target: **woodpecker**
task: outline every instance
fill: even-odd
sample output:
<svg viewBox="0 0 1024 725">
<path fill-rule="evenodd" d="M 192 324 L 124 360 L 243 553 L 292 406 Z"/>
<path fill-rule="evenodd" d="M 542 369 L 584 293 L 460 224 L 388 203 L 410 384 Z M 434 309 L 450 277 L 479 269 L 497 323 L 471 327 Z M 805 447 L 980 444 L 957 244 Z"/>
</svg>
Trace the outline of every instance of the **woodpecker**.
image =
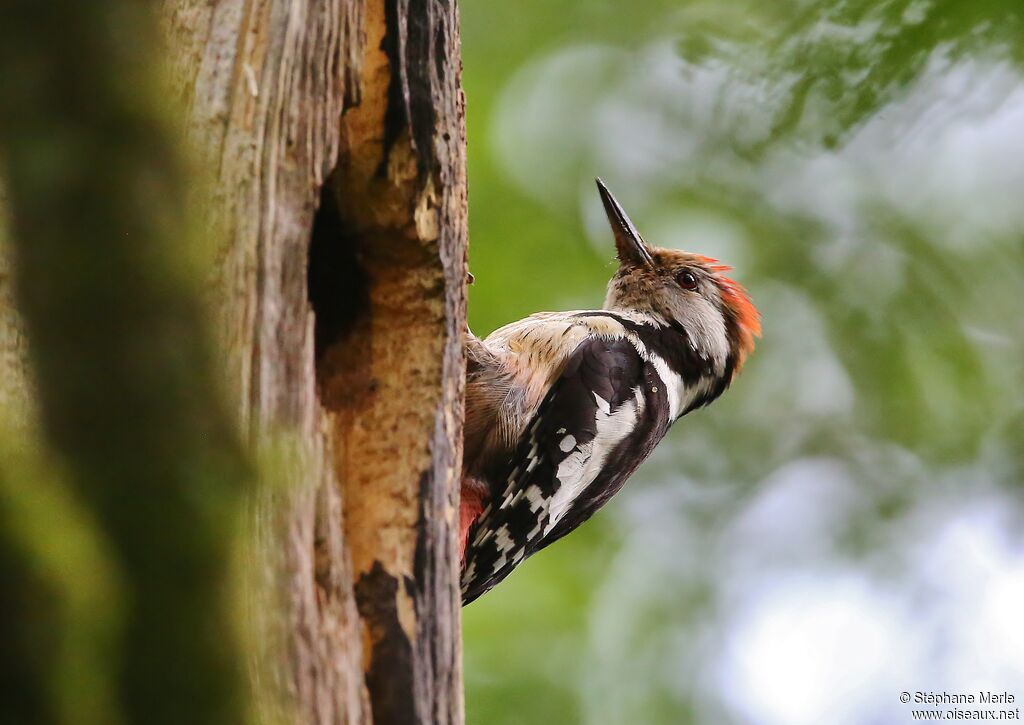
<svg viewBox="0 0 1024 725">
<path fill-rule="evenodd" d="M 492 588 L 530 555 L 560 539 L 589 518 L 618 491 L 678 418 L 719 398 L 740 371 L 760 334 L 760 317 L 745 289 L 725 275 L 731 269 L 706 256 L 648 245 L 604 183 L 597 178 L 597 186 L 614 236 L 619 266 L 609 283 L 603 310 L 538 313 L 498 329 L 484 340 L 467 335 L 466 419 L 460 507 L 461 587 L 464 606 Z"/>
</svg>

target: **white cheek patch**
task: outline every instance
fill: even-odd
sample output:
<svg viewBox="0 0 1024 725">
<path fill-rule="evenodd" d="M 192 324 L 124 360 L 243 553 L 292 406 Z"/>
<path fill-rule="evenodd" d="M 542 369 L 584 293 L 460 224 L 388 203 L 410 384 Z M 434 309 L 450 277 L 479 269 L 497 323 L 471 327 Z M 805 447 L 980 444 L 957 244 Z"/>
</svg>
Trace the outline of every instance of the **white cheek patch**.
<svg viewBox="0 0 1024 725">
<path fill-rule="evenodd" d="M 544 530 L 544 535 L 550 532 L 558 522 L 569 510 L 576 499 L 594 480 L 600 472 L 607 457 L 618 444 L 635 429 L 637 419 L 643 408 L 642 392 L 636 387 L 634 398 L 624 403 L 613 413 L 608 402 L 595 393 L 596 411 L 596 435 L 593 440 L 576 448 L 559 466 L 556 476 L 561 484 L 550 501 L 548 522 Z"/>
<path fill-rule="evenodd" d="M 720 375 L 724 369 L 724 364 L 729 352 L 728 336 L 723 315 L 710 303 L 702 299 L 699 304 L 694 304 L 687 315 L 680 321 L 687 334 L 691 347 L 695 353 L 705 360 L 713 363 L 716 369 L 716 373 Z"/>
</svg>

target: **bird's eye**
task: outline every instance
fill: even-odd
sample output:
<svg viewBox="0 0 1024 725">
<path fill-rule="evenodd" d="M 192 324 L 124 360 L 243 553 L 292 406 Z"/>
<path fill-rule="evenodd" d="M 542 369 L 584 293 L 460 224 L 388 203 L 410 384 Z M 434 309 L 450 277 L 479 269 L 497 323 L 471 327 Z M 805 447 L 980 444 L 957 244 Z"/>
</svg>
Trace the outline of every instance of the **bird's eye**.
<svg viewBox="0 0 1024 725">
<path fill-rule="evenodd" d="M 691 291 L 696 289 L 698 285 L 697 277 L 691 271 L 685 270 L 676 274 L 676 281 L 683 289 Z"/>
</svg>

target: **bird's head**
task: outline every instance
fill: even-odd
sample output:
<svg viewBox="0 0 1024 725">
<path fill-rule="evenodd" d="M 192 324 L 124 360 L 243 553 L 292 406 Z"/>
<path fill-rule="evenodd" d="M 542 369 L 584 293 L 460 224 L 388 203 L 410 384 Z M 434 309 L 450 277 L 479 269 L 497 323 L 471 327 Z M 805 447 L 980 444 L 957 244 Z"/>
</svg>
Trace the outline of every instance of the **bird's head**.
<svg viewBox="0 0 1024 725">
<path fill-rule="evenodd" d="M 637 312 L 651 316 L 665 324 L 682 328 L 696 351 L 705 358 L 719 362 L 731 359 L 734 374 L 738 372 L 754 346 L 754 338 L 761 336 L 760 316 L 744 287 L 727 277 L 730 267 L 708 257 L 677 250 L 649 246 L 643 239 L 624 210 L 599 178 L 597 184 L 615 238 L 619 268 L 609 283 L 605 309 Z"/>
</svg>

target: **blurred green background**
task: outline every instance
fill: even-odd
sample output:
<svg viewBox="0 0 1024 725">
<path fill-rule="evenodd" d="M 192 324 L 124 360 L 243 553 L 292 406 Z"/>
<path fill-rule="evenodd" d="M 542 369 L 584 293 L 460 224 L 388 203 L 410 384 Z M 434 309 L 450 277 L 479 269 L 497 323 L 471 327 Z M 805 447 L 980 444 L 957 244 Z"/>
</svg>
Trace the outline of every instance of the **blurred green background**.
<svg viewBox="0 0 1024 725">
<path fill-rule="evenodd" d="M 764 315 L 764 339 L 731 392 L 710 408 L 682 420 L 618 498 L 578 532 L 528 561 L 497 589 L 463 611 L 469 723 L 909 723 L 899 692 L 997 690 L 1024 696 L 1024 547 L 1020 541 L 1024 452 L 1024 9 L 1018 0 L 636 1 L 464 0 L 461 4 L 470 161 L 471 325 L 479 335 L 534 311 L 599 307 L 612 266 L 612 241 L 592 181 L 602 175 L 650 242 L 709 254 L 733 265 Z"/>
</svg>

